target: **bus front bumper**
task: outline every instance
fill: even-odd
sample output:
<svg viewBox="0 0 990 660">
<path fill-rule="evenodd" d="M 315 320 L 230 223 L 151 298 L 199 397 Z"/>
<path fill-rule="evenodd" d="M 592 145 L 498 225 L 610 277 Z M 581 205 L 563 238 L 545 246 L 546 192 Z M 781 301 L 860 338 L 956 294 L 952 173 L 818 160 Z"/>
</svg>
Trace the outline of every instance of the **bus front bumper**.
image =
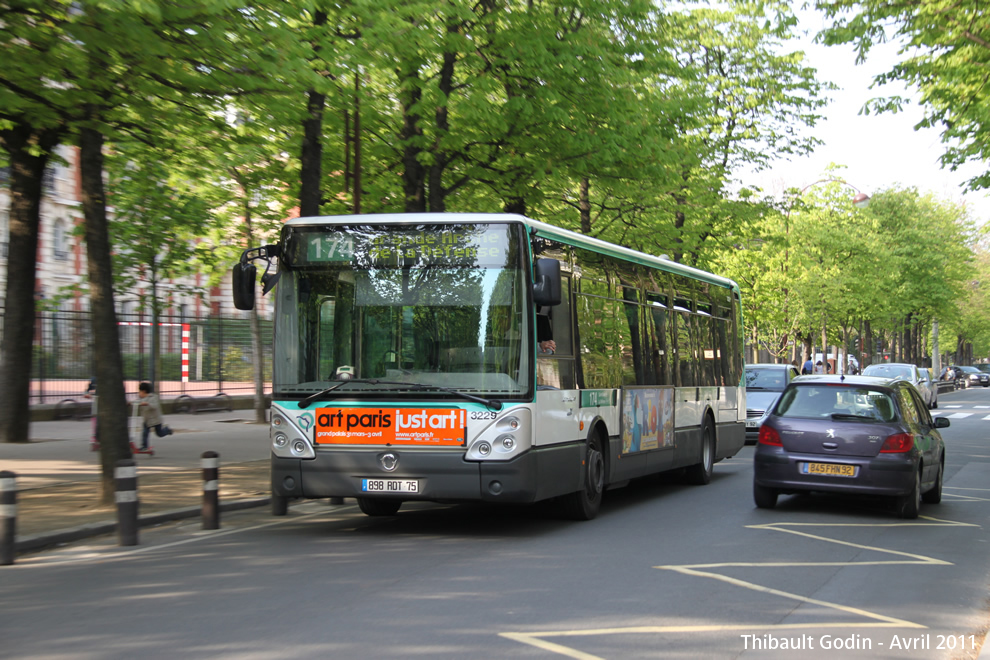
<svg viewBox="0 0 990 660">
<path fill-rule="evenodd" d="M 363 497 L 385 497 L 406 500 L 451 501 L 485 501 L 511 503 L 531 503 L 537 498 L 537 459 L 534 452 L 527 452 L 510 461 L 498 462 L 466 462 L 461 452 L 423 450 L 410 451 L 378 448 L 374 450 L 335 450 L 332 454 L 318 451 L 315 459 L 302 459 L 271 457 L 272 495 L 294 498 Z M 370 492 L 365 490 L 367 480 L 387 480 L 416 481 L 417 492 Z M 386 471 L 382 463 L 392 465 L 395 460 L 394 470 Z"/>
</svg>

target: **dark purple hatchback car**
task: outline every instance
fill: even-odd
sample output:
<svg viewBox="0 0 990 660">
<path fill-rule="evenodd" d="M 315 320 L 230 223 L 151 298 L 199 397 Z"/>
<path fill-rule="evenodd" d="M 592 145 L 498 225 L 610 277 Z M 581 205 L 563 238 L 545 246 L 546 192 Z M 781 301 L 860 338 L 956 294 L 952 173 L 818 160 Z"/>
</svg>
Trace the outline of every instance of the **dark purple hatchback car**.
<svg viewBox="0 0 990 660">
<path fill-rule="evenodd" d="M 917 518 L 921 502 L 938 503 L 941 499 L 944 464 L 944 444 L 938 429 L 950 426 L 948 419 L 931 417 L 917 390 L 906 381 L 857 376 L 801 376 L 791 382 L 760 428 L 754 459 L 754 500 L 759 508 L 774 508 L 779 494 L 813 491 L 896 497 L 898 515 L 904 518 Z"/>
</svg>

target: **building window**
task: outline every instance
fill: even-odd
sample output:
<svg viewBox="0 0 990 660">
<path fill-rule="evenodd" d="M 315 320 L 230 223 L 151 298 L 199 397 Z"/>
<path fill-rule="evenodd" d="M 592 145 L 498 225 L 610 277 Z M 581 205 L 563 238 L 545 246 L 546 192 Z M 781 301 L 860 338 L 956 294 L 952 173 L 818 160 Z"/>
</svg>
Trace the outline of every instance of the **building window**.
<svg viewBox="0 0 990 660">
<path fill-rule="evenodd" d="M 63 261 L 68 259 L 66 223 L 63 218 L 55 219 L 53 234 L 53 256 L 55 260 Z"/>
</svg>

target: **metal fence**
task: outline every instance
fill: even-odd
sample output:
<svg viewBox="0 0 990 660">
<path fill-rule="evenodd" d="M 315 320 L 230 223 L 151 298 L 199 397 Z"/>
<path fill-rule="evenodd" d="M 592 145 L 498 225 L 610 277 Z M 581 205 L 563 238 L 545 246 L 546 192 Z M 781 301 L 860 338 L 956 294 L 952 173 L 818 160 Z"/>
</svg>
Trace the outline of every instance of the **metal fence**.
<svg viewBox="0 0 990 660">
<path fill-rule="evenodd" d="M 250 319 L 216 316 L 192 319 L 175 316 L 159 317 L 160 335 L 156 390 L 163 399 L 181 396 L 206 397 L 218 394 L 254 394 Z M 56 311 L 37 313 L 32 360 L 31 404 L 56 403 L 67 398 L 80 398 L 94 374 L 93 365 L 98 358 L 93 347 L 90 312 Z M 152 354 L 152 322 L 148 315 L 118 315 L 125 387 L 129 398 L 136 396 L 138 382 L 151 380 Z M 266 392 L 270 392 L 272 322 L 262 319 L 262 361 Z"/>
</svg>

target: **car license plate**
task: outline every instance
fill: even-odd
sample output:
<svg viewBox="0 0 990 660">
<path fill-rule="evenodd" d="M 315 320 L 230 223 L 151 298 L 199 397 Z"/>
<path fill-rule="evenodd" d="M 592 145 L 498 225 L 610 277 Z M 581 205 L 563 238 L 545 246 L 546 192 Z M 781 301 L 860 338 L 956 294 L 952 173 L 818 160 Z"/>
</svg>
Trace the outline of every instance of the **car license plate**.
<svg viewBox="0 0 990 660">
<path fill-rule="evenodd" d="M 361 491 L 366 492 L 397 493 L 419 493 L 419 484 L 418 480 L 389 479 L 362 479 Z"/>
<path fill-rule="evenodd" d="M 851 465 L 824 463 L 803 463 L 800 471 L 804 474 L 811 474 L 846 477 L 855 477 L 856 473 L 856 466 Z"/>
<path fill-rule="evenodd" d="M 746 428 L 758 428 L 759 426 L 759 420 L 747 420 L 746 423 Z"/>
</svg>

